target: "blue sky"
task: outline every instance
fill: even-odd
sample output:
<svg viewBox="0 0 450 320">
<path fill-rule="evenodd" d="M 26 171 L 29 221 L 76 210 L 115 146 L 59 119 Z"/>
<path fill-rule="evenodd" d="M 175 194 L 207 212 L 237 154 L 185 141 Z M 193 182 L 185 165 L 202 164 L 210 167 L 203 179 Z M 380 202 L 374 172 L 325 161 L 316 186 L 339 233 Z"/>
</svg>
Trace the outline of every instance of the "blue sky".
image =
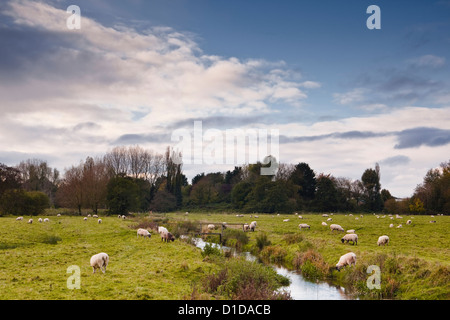
<svg viewBox="0 0 450 320">
<path fill-rule="evenodd" d="M 44 159 L 61 170 L 89 156 L 102 155 L 117 144 L 139 144 L 159 152 L 172 142 L 169 136 L 177 129 L 192 130 L 195 119 L 203 122 L 203 128 L 220 130 L 257 128 L 280 130 L 280 161 L 287 163 L 307 162 L 316 172 L 359 179 L 365 169 L 381 163 L 382 187 L 401 197 L 409 196 L 428 170 L 449 159 L 450 143 L 450 1 L 239 1 L 235 0 L 81 1 L 19 1 L 3 1 L 0 5 L 0 103 L 0 162 L 12 165 L 31 157 Z M 381 8 L 381 30 L 368 30 L 366 8 L 373 3 Z M 77 4 L 81 10 L 81 30 L 67 30 L 67 6 Z M 202 171 L 227 171 L 234 166 L 219 165 L 183 166 L 189 178 Z"/>
</svg>

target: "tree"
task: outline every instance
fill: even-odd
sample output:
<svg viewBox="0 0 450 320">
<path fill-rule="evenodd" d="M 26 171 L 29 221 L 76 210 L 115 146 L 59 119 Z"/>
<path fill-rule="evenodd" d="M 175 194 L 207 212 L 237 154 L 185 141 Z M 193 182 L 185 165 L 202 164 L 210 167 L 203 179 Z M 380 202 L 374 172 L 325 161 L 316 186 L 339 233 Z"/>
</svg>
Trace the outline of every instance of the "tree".
<svg viewBox="0 0 450 320">
<path fill-rule="evenodd" d="M 0 164 L 0 197 L 6 191 L 12 189 L 19 189 L 22 185 L 22 179 L 20 171 L 16 168 L 11 167 L 7 166 L 4 164 Z"/>
<path fill-rule="evenodd" d="M 316 189 L 316 180 L 314 171 L 311 169 L 307 163 L 303 162 L 296 165 L 289 178 L 293 185 L 296 190 L 298 207 L 301 209 L 307 209 L 314 197 Z"/>
<path fill-rule="evenodd" d="M 113 214 L 128 215 L 128 212 L 138 210 L 140 204 L 139 193 L 139 189 L 137 185 L 132 178 L 123 175 L 121 176 L 117 176 L 110 179 L 107 185 L 107 193 L 106 202 L 109 214 Z"/>
<path fill-rule="evenodd" d="M 49 207 L 49 200 L 48 196 L 44 193 L 39 191 L 30 191 L 28 192 L 22 189 L 9 189 L 1 195 L 0 204 L 0 209 L 2 213 L 7 214 L 34 215 L 38 215 L 44 213 L 45 209 Z"/>
<path fill-rule="evenodd" d="M 77 167 L 73 166 L 65 171 L 64 178 L 61 183 L 58 189 L 56 196 L 56 203 L 61 206 L 71 208 L 75 208 L 78 210 L 78 214 L 81 215 L 81 210 L 85 202 L 84 198 L 86 195 L 86 190 L 84 190 L 83 181 L 83 165 L 81 162 Z"/>
<path fill-rule="evenodd" d="M 380 172 L 378 163 L 377 162 L 375 169 L 370 168 L 365 170 L 361 178 L 362 183 L 364 188 L 364 192 L 363 199 L 365 209 L 371 211 L 375 211 L 377 212 L 382 210 L 383 206 L 383 202 L 382 202 L 380 190 L 381 190 L 380 179 Z"/>
<path fill-rule="evenodd" d="M 313 202 L 313 206 L 316 211 L 329 211 L 327 212 L 336 211 L 339 209 L 339 201 L 338 190 L 336 187 L 335 181 L 328 175 L 320 174 L 316 182 L 317 189 L 316 190 L 315 197 Z"/>
</svg>

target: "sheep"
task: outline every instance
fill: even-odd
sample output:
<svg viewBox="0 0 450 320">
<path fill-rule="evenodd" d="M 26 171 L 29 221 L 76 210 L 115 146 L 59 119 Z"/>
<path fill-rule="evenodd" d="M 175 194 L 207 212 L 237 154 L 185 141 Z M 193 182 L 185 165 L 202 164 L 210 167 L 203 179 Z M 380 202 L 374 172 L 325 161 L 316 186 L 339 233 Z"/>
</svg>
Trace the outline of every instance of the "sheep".
<svg viewBox="0 0 450 320">
<path fill-rule="evenodd" d="M 98 222 L 99 224 L 102 223 L 102 219 L 98 219 Z"/>
<path fill-rule="evenodd" d="M 350 266 L 352 265 L 356 265 L 356 254 L 352 252 L 349 252 L 349 253 L 342 255 L 336 265 L 336 269 L 339 271 L 344 267 L 348 265 Z"/>
<path fill-rule="evenodd" d="M 175 237 L 169 232 L 163 232 L 161 235 L 161 240 L 164 242 L 174 241 L 175 239 Z"/>
<path fill-rule="evenodd" d="M 300 214 L 298 217 L 299 219 L 303 219 L 303 218 Z"/>
<path fill-rule="evenodd" d="M 39 217 L 38 222 L 42 222 L 43 221 L 41 217 L 40 219 Z"/>
<path fill-rule="evenodd" d="M 250 230 L 250 227 L 246 222 L 243 226 L 243 230 L 244 232 Z"/>
<path fill-rule="evenodd" d="M 402 228 L 402 224 L 400 224 L 396 227 L 398 228 Z"/>
<path fill-rule="evenodd" d="M 58 213 L 57 216 L 58 217 L 60 217 L 62 215 Z"/>
<path fill-rule="evenodd" d="M 407 220 L 406 224 L 408 225 L 412 224 L 412 220 Z"/>
<path fill-rule="evenodd" d="M 328 214 L 322 214 L 322 217 L 328 217 Z"/>
<path fill-rule="evenodd" d="M 84 217 L 83 220 L 86 221 L 87 221 L 87 217 Z"/>
<path fill-rule="evenodd" d="M 126 216 L 124 215 L 120 216 L 123 218 L 121 219 L 126 219 Z"/>
<path fill-rule="evenodd" d="M 33 220 L 34 219 L 29 219 L 28 222 L 30 224 L 32 224 Z"/>
<path fill-rule="evenodd" d="M 91 217 L 91 214 L 88 214 L 87 217 Z"/>
<path fill-rule="evenodd" d="M 328 218 L 327 221 L 332 221 L 332 218 Z"/>
<path fill-rule="evenodd" d="M 95 218 L 98 218 L 98 215 L 95 214 L 91 217 Z"/>
<path fill-rule="evenodd" d="M 215 229 L 215 225 L 213 224 L 208 224 L 207 226 L 208 230 L 214 230 Z"/>
<path fill-rule="evenodd" d="M 352 241 L 353 243 L 353 245 L 357 245 L 358 239 L 358 238 L 357 234 L 351 233 L 352 234 L 347 234 L 345 235 L 341 238 L 341 242 L 344 243 L 344 242 L 349 243 L 349 241 Z"/>
<path fill-rule="evenodd" d="M 389 225 L 390 229 L 391 228 L 395 226 L 392 224 Z"/>
<path fill-rule="evenodd" d="M 255 231 L 256 225 L 257 227 L 257 222 L 256 221 L 252 221 L 250 225 L 250 229 L 253 231 Z"/>
<path fill-rule="evenodd" d="M 350 234 L 355 232 L 355 230 L 354 229 L 350 229 L 346 231 L 348 232 L 346 233 Z"/>
<path fill-rule="evenodd" d="M 321 226 L 327 226 L 327 223 L 325 222 L 320 223 L 323 225 Z"/>
<path fill-rule="evenodd" d="M 283 222 L 287 222 L 291 219 L 284 219 Z"/>
<path fill-rule="evenodd" d="M 50 219 L 46 218 L 42 221 L 47 222 L 49 222 L 49 220 Z"/>
<path fill-rule="evenodd" d="M 19 216 L 21 217 L 17 217 L 16 220 L 17 221 L 22 221 L 23 219 L 23 217 Z"/>
<path fill-rule="evenodd" d="M 437 223 L 435 222 L 437 221 L 434 220 L 430 221 L 430 223 Z"/>
<path fill-rule="evenodd" d="M 334 231 L 335 230 L 344 232 L 344 230 L 340 225 L 336 224 L 331 224 L 330 227 L 331 231 Z"/>
<path fill-rule="evenodd" d="M 137 231 L 137 237 L 143 236 L 144 238 L 147 237 L 150 239 L 151 235 L 149 231 L 145 229 L 139 228 Z"/>
<path fill-rule="evenodd" d="M 169 231 L 164 227 L 160 226 L 159 228 L 158 226 L 158 233 L 162 234 L 163 233 L 168 233 Z"/>
<path fill-rule="evenodd" d="M 388 245 L 389 243 L 389 237 L 387 235 L 383 235 L 378 238 L 377 245 L 379 246 L 381 245 L 385 246 L 383 245 Z"/>
<path fill-rule="evenodd" d="M 102 252 L 94 255 L 91 257 L 90 262 L 91 267 L 93 267 L 93 273 L 95 273 L 96 269 L 100 269 L 104 274 L 106 270 L 106 268 L 109 262 L 109 258 L 108 254 Z"/>
<path fill-rule="evenodd" d="M 299 224 L 299 228 L 301 229 L 306 228 L 310 229 L 310 225 L 303 223 L 301 224 Z"/>
</svg>

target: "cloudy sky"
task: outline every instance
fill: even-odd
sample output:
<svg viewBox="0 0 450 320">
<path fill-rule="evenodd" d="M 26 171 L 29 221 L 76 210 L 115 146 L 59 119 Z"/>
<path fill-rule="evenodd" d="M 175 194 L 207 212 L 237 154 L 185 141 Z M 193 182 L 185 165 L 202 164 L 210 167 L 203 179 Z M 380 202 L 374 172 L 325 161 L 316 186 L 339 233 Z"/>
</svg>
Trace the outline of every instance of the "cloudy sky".
<svg viewBox="0 0 450 320">
<path fill-rule="evenodd" d="M 286 163 L 307 162 L 315 172 L 360 179 L 365 169 L 380 164 L 382 186 L 398 197 L 410 196 L 427 171 L 450 159 L 450 1 L 375 1 L 353 0 L 344 1 L 192 0 L 165 0 L 35 1 L 0 1 L 0 162 L 13 166 L 29 158 L 43 159 L 61 171 L 89 156 L 102 155 L 117 145 L 138 145 L 163 153 L 167 145 L 174 145 L 172 134 L 181 128 L 193 133 L 194 121 L 201 121 L 203 132 L 213 128 L 223 133 L 231 129 L 265 129 L 279 132 L 279 161 Z M 182 168 L 190 179 L 197 173 L 229 170 L 240 163 L 186 165 Z M 379 5 L 381 12 L 381 29 L 369 30 L 365 23 L 370 16 L 365 10 L 372 4 Z M 77 4 L 81 10 L 80 29 L 69 29 L 67 6 Z"/>
</svg>

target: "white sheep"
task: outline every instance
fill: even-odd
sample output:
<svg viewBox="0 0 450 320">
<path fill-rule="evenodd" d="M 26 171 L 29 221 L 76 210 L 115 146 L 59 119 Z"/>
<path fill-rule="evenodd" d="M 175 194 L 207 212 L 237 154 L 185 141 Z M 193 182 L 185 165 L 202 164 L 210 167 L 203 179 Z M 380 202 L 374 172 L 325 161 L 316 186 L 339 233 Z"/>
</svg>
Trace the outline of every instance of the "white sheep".
<svg viewBox="0 0 450 320">
<path fill-rule="evenodd" d="M 358 238 L 357 234 L 351 233 L 352 234 L 348 234 L 344 235 L 341 239 L 341 242 L 344 243 L 344 242 L 349 243 L 349 241 L 352 241 L 353 243 L 353 245 L 357 245 Z"/>
<path fill-rule="evenodd" d="M 332 221 L 332 218 L 328 218 L 327 221 Z"/>
<path fill-rule="evenodd" d="M 391 228 L 395 226 L 392 224 L 389 225 L 390 229 Z"/>
<path fill-rule="evenodd" d="M 298 217 L 299 219 L 303 219 L 303 218 L 300 214 Z"/>
<path fill-rule="evenodd" d="M 30 224 L 32 224 L 33 220 L 34 219 L 29 219 L 28 222 Z"/>
<path fill-rule="evenodd" d="M 257 222 L 256 221 L 252 221 L 250 225 L 250 229 L 253 231 L 255 231 L 256 225 L 257 227 Z"/>
<path fill-rule="evenodd" d="M 302 224 L 299 224 L 299 228 L 301 229 L 306 228 L 310 229 L 310 225 L 304 223 L 300 223 Z"/>
<path fill-rule="evenodd" d="M 57 216 L 58 217 L 60 217 L 62 215 L 58 213 Z"/>
<path fill-rule="evenodd" d="M 98 222 L 99 224 L 102 223 L 102 219 L 98 219 Z"/>
<path fill-rule="evenodd" d="M 42 218 L 40 218 L 39 217 L 38 222 L 43 222 Z"/>
<path fill-rule="evenodd" d="M 328 217 L 328 214 L 322 214 L 322 217 Z"/>
<path fill-rule="evenodd" d="M 344 267 L 348 265 L 350 266 L 352 265 L 356 265 L 356 254 L 352 252 L 349 252 L 349 253 L 342 255 L 336 265 L 336 269 L 339 271 Z"/>
<path fill-rule="evenodd" d="M 214 230 L 215 229 L 215 225 L 213 224 L 208 224 L 207 226 L 208 230 Z"/>
<path fill-rule="evenodd" d="M 321 226 L 327 226 L 327 223 L 325 222 L 320 223 L 323 225 Z"/>
<path fill-rule="evenodd" d="M 126 219 L 126 216 L 124 215 L 120 216 L 123 218 L 121 219 Z"/>
<path fill-rule="evenodd" d="M 377 245 L 379 246 L 381 245 L 385 246 L 383 245 L 388 245 L 389 243 L 389 237 L 387 235 L 383 235 L 378 238 Z"/>
<path fill-rule="evenodd" d="M 243 230 L 244 232 L 250 230 L 250 227 L 246 222 L 243 226 Z"/>
<path fill-rule="evenodd" d="M 167 229 L 164 227 L 160 226 L 159 228 L 158 226 L 158 233 L 162 234 L 163 233 L 167 233 L 169 232 L 168 229 Z"/>
<path fill-rule="evenodd" d="M 16 220 L 17 221 L 19 221 L 23 220 L 23 217 L 19 216 L 21 217 L 17 217 Z"/>
<path fill-rule="evenodd" d="M 400 224 L 396 227 L 398 228 L 402 228 L 402 224 Z"/>
<path fill-rule="evenodd" d="M 334 231 L 335 230 L 344 232 L 344 230 L 340 225 L 336 224 L 331 224 L 330 227 L 331 231 Z"/>
<path fill-rule="evenodd" d="M 412 224 L 412 220 L 407 220 L 406 224 L 408 225 Z"/>
<path fill-rule="evenodd" d="M 353 229 L 348 229 L 350 230 L 347 230 L 347 233 L 351 234 L 349 233 L 355 233 L 355 230 Z"/>
<path fill-rule="evenodd" d="M 98 215 L 95 214 L 94 213 L 93 218 L 98 218 Z"/>
<path fill-rule="evenodd" d="M 141 236 L 145 238 L 146 237 L 148 237 L 150 240 L 151 235 L 149 231 L 145 229 L 139 228 L 137 231 L 137 237 L 140 237 Z"/>
<path fill-rule="evenodd" d="M 283 222 L 287 222 L 291 219 L 284 219 Z"/>
<path fill-rule="evenodd" d="M 42 221 L 47 222 L 49 222 L 49 220 L 50 219 L 46 218 Z"/>
<path fill-rule="evenodd" d="M 108 254 L 102 252 L 94 255 L 91 257 L 90 262 L 91 267 L 93 267 L 93 273 L 95 273 L 96 269 L 100 269 L 104 274 L 106 270 L 106 268 L 109 262 L 109 258 Z"/>
</svg>

